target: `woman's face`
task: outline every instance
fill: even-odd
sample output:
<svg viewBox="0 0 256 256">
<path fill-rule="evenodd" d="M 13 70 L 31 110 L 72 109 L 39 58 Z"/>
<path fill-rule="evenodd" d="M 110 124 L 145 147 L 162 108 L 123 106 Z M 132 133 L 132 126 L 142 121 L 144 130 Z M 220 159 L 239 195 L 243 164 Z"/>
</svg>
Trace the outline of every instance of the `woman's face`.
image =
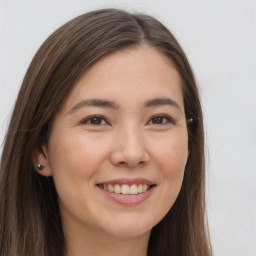
<svg viewBox="0 0 256 256">
<path fill-rule="evenodd" d="M 44 170 L 39 173 L 46 176 L 52 175 L 56 186 L 64 230 L 66 232 L 76 229 L 110 235 L 117 237 L 131 237 L 149 235 L 151 228 L 163 218 L 172 206 L 177 197 L 181 187 L 185 167 L 188 155 L 188 137 L 181 86 L 181 79 L 173 64 L 167 57 L 153 49 L 145 46 L 118 51 L 103 58 L 90 68 L 83 76 L 71 92 L 64 105 L 54 119 L 47 147 L 43 146 L 37 157 L 38 162 L 45 166 Z"/>
</svg>

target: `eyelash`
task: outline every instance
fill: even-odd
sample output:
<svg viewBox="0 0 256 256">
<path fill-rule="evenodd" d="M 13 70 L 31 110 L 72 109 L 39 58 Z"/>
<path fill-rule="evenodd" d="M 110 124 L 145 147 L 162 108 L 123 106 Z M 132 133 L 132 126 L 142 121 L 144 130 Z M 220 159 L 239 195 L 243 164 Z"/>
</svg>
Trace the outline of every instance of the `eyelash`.
<svg viewBox="0 0 256 256">
<path fill-rule="evenodd" d="M 109 124 L 103 116 L 99 115 L 93 115 L 86 118 L 81 121 L 81 124 L 86 125 L 99 126 Z M 156 123 L 152 123 L 152 125 L 161 125 L 174 124 L 175 122 L 174 123 L 173 119 L 166 115 L 160 114 L 159 114 L 152 117 L 147 124 L 149 124 L 154 120 L 158 122 L 159 121 L 159 119 L 163 122 L 163 118 L 164 119 L 167 121 L 164 123 Z M 99 122 L 97 123 L 96 124 L 91 122 L 94 121 Z M 103 121 L 106 123 L 102 124 L 102 122 Z M 158 121 L 156 120 L 158 119 Z"/>
<path fill-rule="evenodd" d="M 99 123 L 101 124 L 93 124 L 92 121 L 94 118 L 94 122 L 97 118 L 99 120 L 97 121 L 103 122 L 101 121 L 105 121 L 106 124 L 108 124 L 108 123 L 103 116 L 97 115 L 93 115 L 91 116 L 90 116 L 86 118 L 81 121 L 81 124 L 86 125 L 86 124 L 94 126 L 99 126 L 103 124 Z"/>
<path fill-rule="evenodd" d="M 159 114 L 154 116 L 150 119 L 149 123 L 150 121 L 151 123 L 154 118 L 156 120 L 157 118 L 163 121 L 164 118 L 166 121 L 165 123 L 159 123 L 161 124 L 157 123 L 152 125 L 161 125 L 174 124 L 174 120 L 170 117 L 166 115 L 162 114 Z"/>
</svg>

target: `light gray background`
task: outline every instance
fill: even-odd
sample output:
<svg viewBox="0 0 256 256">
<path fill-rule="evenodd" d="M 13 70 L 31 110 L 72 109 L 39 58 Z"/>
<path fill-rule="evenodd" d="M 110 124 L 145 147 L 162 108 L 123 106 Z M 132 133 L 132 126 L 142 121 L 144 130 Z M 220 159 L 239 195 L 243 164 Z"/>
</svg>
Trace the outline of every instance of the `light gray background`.
<svg viewBox="0 0 256 256">
<path fill-rule="evenodd" d="M 153 15 L 161 20 L 177 37 L 187 54 L 197 78 L 201 93 L 203 108 L 205 117 L 207 145 L 207 197 L 209 221 L 214 251 L 216 256 L 256 256 L 256 137 L 256 47 L 256 0 L 218 0 L 214 1 L 200 0 L 193 1 L 189 0 L 132 0 L 128 1 L 116 0 L 41 0 L 0 0 L 0 139 L 2 142 L 14 101 L 26 70 L 34 54 L 43 41 L 58 27 L 70 19 L 87 11 L 102 7 L 119 7 L 134 11 L 141 11 Z"/>
</svg>

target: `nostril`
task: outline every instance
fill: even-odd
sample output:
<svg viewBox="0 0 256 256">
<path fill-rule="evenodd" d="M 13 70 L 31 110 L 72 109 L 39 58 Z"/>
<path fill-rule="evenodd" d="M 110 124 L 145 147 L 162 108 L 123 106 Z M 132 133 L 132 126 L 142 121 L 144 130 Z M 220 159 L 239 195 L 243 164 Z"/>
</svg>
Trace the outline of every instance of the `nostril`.
<svg viewBox="0 0 256 256">
<path fill-rule="evenodd" d="M 125 167 L 125 166 L 133 168 L 133 167 L 138 166 L 143 166 L 149 162 L 150 158 L 147 152 L 136 152 L 136 150 L 129 150 L 119 149 L 112 152 L 111 151 L 110 159 L 111 163 L 116 166 Z"/>
<path fill-rule="evenodd" d="M 130 168 L 138 167 L 142 167 L 148 163 L 145 161 L 138 161 L 140 162 L 128 163 L 124 162 L 125 164 L 126 165 Z"/>
<path fill-rule="evenodd" d="M 136 163 L 132 163 L 124 161 L 120 161 L 118 164 L 119 166 L 123 166 L 134 167 L 138 165 L 140 165 L 140 166 L 145 164 L 145 161 L 141 161 Z"/>
</svg>

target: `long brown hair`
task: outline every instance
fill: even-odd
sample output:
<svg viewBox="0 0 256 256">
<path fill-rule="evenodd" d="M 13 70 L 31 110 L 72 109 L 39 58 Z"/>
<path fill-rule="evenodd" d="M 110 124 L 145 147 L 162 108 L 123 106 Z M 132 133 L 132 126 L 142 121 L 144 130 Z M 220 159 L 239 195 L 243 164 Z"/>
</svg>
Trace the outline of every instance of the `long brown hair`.
<svg viewBox="0 0 256 256">
<path fill-rule="evenodd" d="M 104 55 L 122 49 L 146 44 L 165 54 L 174 62 L 183 82 L 182 86 L 186 118 L 195 120 L 188 124 L 189 144 L 190 153 L 186 167 L 183 183 L 179 196 L 173 206 L 161 222 L 152 229 L 148 247 L 148 256 L 211 256 L 211 249 L 206 226 L 205 207 L 205 174 L 204 151 L 204 137 L 202 113 L 195 79 L 188 61 L 182 49 L 172 34 L 157 20 L 147 15 L 141 14 L 132 14 L 122 10 L 112 9 L 103 9 L 84 14 L 68 22 L 53 33 L 42 45 L 33 59 L 23 81 L 11 118 L 2 153 L 0 175 L 0 255 L 11 256 L 62 256 L 65 249 L 65 239 L 63 233 L 56 192 L 53 179 L 44 177 L 35 172 L 32 161 L 35 150 L 47 141 L 48 132 L 51 121 L 76 83 L 86 70 Z"/>
</svg>

